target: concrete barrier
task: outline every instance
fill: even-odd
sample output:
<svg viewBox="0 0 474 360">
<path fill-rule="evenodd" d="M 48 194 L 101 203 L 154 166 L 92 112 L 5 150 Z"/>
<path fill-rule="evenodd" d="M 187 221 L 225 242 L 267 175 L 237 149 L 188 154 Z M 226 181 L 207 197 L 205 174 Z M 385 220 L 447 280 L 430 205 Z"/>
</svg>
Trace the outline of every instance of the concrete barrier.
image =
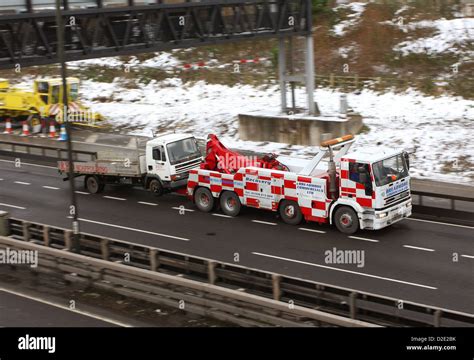
<svg viewBox="0 0 474 360">
<path fill-rule="evenodd" d="M 349 134 L 356 134 L 362 129 L 363 125 L 361 114 L 349 113 L 340 117 L 336 116 L 323 116 L 311 117 L 299 115 L 288 116 L 284 115 L 239 114 L 239 137 L 241 140 L 260 141 L 267 141 L 291 144 L 294 145 L 305 145 L 316 146 L 325 140 Z"/>
</svg>

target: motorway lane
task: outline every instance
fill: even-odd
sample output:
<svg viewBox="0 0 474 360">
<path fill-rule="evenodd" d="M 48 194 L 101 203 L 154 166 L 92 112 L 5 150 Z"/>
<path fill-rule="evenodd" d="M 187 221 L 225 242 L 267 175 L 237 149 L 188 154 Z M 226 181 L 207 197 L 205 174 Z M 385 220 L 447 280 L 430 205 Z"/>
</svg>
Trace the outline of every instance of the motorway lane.
<svg viewBox="0 0 474 360">
<path fill-rule="evenodd" d="M 78 194 L 80 217 L 94 222 L 82 222 L 81 227 L 83 231 L 229 262 L 233 262 L 235 253 L 239 253 L 240 264 L 293 276 L 429 304 L 467 312 L 474 312 L 474 288 L 473 284 L 474 264 L 474 248 L 472 244 L 474 229 L 470 228 L 407 220 L 377 232 L 362 232 L 355 235 L 363 239 L 349 238 L 330 227 L 313 224 L 302 224 L 298 227 L 289 226 L 279 221 L 273 213 L 249 209 L 236 218 L 228 218 L 192 211 L 185 211 L 183 216 L 175 209 L 182 205 L 191 210 L 196 209 L 186 198 L 174 195 L 157 198 L 142 190 L 110 187 L 102 195 Z M 0 203 L 17 206 L 23 208 L 10 208 L 0 204 L 0 209 L 10 211 L 12 216 L 69 228 L 70 221 L 67 217 L 68 184 L 61 180 L 54 169 L 27 166 L 17 169 L 10 163 L 0 162 L 0 199 Z M 325 264 L 324 252 L 333 248 L 365 250 L 365 266 L 361 269 L 355 265 Z M 298 229 L 304 228 L 325 232 L 319 234 Z M 459 253 L 459 262 L 453 262 L 453 252 Z M 103 224 L 117 225 L 122 228 L 107 226 Z"/>
<path fill-rule="evenodd" d="M 110 320 L 86 313 L 78 311 L 71 311 L 64 305 L 55 303 L 48 300 L 36 298 L 20 293 L 14 292 L 4 289 L 0 289 L 0 327 L 97 327 L 121 326 Z"/>
</svg>

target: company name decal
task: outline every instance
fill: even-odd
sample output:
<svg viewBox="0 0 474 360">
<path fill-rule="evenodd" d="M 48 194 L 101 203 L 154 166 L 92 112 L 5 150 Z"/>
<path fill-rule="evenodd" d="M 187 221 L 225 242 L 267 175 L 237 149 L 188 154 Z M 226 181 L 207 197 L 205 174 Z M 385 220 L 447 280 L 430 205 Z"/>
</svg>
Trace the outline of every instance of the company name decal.
<svg viewBox="0 0 474 360">
<path fill-rule="evenodd" d="M 402 192 L 407 190 L 408 188 L 408 183 L 409 182 L 405 181 L 392 186 L 392 187 L 387 188 L 386 192 L 386 196 L 388 197 Z"/>
<path fill-rule="evenodd" d="M 301 182 L 296 182 L 296 187 L 299 193 L 301 194 L 312 195 L 325 192 L 324 191 L 323 186 L 320 184 L 316 184 Z"/>
</svg>

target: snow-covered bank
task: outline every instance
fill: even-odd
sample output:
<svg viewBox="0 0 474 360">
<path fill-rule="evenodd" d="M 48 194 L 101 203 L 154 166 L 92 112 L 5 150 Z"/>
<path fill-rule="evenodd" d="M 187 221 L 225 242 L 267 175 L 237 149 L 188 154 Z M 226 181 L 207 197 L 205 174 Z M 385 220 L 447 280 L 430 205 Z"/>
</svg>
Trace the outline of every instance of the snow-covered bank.
<svg viewBox="0 0 474 360">
<path fill-rule="evenodd" d="M 233 147 L 266 151 L 282 152 L 299 156 L 307 156 L 316 151 L 315 147 L 292 146 L 285 144 L 246 142 L 239 140 L 237 117 L 239 113 L 267 110 L 273 113 L 279 109 L 279 92 L 277 87 L 256 88 L 249 86 L 230 87 L 199 82 L 192 85 L 183 84 L 180 79 L 168 79 L 162 82 L 152 82 L 138 89 L 125 89 L 119 81 L 111 83 L 83 82 L 81 96 L 97 111 L 110 118 L 114 125 L 136 134 L 150 135 L 152 131 L 188 131 L 204 137 L 211 132 L 220 135 L 225 143 Z M 414 90 L 398 94 L 391 92 L 380 94 L 370 90 L 365 90 L 358 94 L 348 94 L 349 103 L 354 110 L 361 113 L 369 130 L 358 136 L 357 146 L 372 145 L 376 144 L 395 147 L 401 147 L 414 150 L 412 172 L 413 176 L 455 182 L 473 182 L 474 176 L 474 101 L 446 96 L 436 98 L 424 96 Z M 340 93 L 327 89 L 316 89 L 315 97 L 323 114 L 335 114 L 338 110 Z M 296 94 L 299 105 L 305 103 L 305 94 L 299 89 Z"/>
</svg>

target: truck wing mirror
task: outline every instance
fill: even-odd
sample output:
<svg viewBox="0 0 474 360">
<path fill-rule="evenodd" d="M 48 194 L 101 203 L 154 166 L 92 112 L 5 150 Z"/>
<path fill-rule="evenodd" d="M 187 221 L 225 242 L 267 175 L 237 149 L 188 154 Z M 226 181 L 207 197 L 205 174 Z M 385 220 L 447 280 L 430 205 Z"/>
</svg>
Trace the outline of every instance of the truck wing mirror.
<svg viewBox="0 0 474 360">
<path fill-rule="evenodd" d="M 410 161 L 408 152 L 403 152 L 403 154 L 405 161 L 407 165 L 408 171 L 410 168 Z"/>
</svg>

